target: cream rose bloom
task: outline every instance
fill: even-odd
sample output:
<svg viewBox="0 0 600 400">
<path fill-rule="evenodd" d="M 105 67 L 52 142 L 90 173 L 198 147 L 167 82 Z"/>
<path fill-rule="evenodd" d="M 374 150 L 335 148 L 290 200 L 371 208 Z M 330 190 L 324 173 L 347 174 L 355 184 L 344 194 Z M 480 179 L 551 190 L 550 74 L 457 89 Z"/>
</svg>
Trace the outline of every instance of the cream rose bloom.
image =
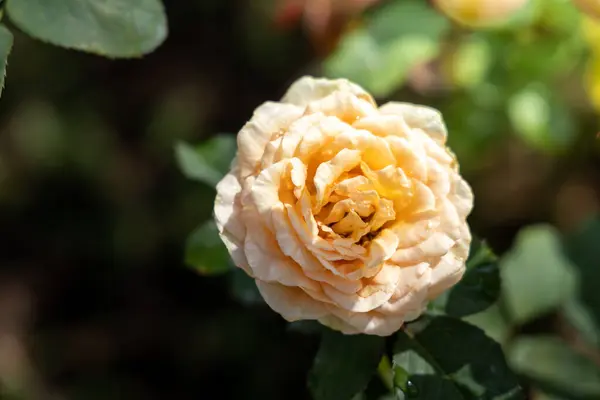
<svg viewBox="0 0 600 400">
<path fill-rule="evenodd" d="M 346 80 L 330 80 L 305 77 L 293 84 L 281 102 L 268 102 L 260 106 L 238 135 L 238 153 L 230 171 L 218 185 L 214 212 L 219 232 L 235 263 L 254 279 L 265 301 L 288 321 L 314 320 L 347 334 L 364 333 L 385 336 L 397 331 L 405 321 L 415 320 L 425 309 L 427 302 L 458 282 L 463 275 L 471 238 L 466 219 L 472 208 L 473 196 L 470 187 L 459 175 L 456 159 L 446 147 L 446 130 L 439 112 L 430 108 L 404 103 L 389 103 L 378 108 L 371 96 L 360 87 Z"/>
</svg>

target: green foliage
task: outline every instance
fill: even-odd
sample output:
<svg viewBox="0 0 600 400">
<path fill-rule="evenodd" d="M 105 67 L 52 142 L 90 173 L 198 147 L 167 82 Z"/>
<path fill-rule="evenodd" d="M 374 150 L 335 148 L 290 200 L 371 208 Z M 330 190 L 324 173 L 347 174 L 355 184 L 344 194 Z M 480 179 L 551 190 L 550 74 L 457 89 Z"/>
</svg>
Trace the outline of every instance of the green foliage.
<svg viewBox="0 0 600 400">
<path fill-rule="evenodd" d="M 503 297 L 511 319 L 516 323 L 522 323 L 548 312 L 555 310 L 573 296 L 577 288 L 577 278 L 572 266 L 560 251 L 561 247 L 560 239 L 555 231 L 547 226 L 527 227 L 519 233 L 515 246 L 502 260 Z"/>
<path fill-rule="evenodd" d="M 569 348 L 568 344 L 556 337 L 544 336 L 524 336 L 515 340 L 509 348 L 508 353 L 512 366 L 521 374 L 535 381 L 544 389 L 552 393 L 556 393 L 569 399 L 584 400 L 600 399 L 600 368 L 591 361 Z"/>
<path fill-rule="evenodd" d="M 207 275 L 212 275 L 221 274 L 229 271 L 230 267 L 230 260 L 228 252 L 225 246 L 218 235 L 218 230 L 215 222 L 211 219 L 200 226 L 189 236 L 186 243 L 185 258 L 186 264 L 193 267 L 202 274 Z"/>
<path fill-rule="evenodd" d="M 450 400 L 481 399 L 524 399 L 523 393 L 516 378 L 508 368 L 501 347 L 480 329 L 460 320 L 444 316 L 426 317 L 408 325 L 405 330 L 398 333 L 394 351 L 393 362 L 397 372 L 402 370 L 402 376 L 394 379 L 405 379 L 406 398 L 417 398 L 423 400 L 446 399 Z"/>
<path fill-rule="evenodd" d="M 432 303 L 432 308 L 443 312 L 449 315 L 457 317 L 463 317 L 480 312 L 488 308 L 495 303 L 499 296 L 500 292 L 500 279 L 497 258 L 485 242 L 475 239 L 472 243 L 470 255 L 466 265 L 467 269 L 461 281 L 450 290 L 442 295 Z"/>
<path fill-rule="evenodd" d="M 175 147 L 177 160 L 182 171 L 186 177 L 206 184 L 214 188 L 228 170 L 236 150 L 236 141 L 234 136 L 228 135 L 218 135 L 206 141 L 196 148 L 182 142 L 177 143 Z"/>
<path fill-rule="evenodd" d="M 4 86 L 7 64 L 7 60 L 12 48 L 13 42 L 13 35 L 4 25 L 0 25 L 0 94 L 1 96 Z"/>
<path fill-rule="evenodd" d="M 409 0 L 400 2 L 390 2 L 373 12 L 365 22 L 365 27 L 356 30 L 345 36 L 338 48 L 324 64 L 325 74 L 331 77 L 344 77 L 362 85 L 376 96 L 387 96 L 404 83 L 409 73 L 415 67 L 436 57 L 440 50 L 440 39 L 450 26 L 447 20 L 428 6 L 425 2 L 418 0 Z"/>
<path fill-rule="evenodd" d="M 598 290 L 598 282 L 600 282 L 600 219 L 598 217 L 587 222 L 579 231 L 572 234 L 566 238 L 565 243 L 566 250 L 568 255 L 573 262 L 580 276 L 580 290 L 579 295 L 583 303 L 589 307 L 593 314 L 596 324 L 600 325 L 600 290 Z"/>
<path fill-rule="evenodd" d="M 378 336 L 358 335 L 344 335 L 339 332 L 328 330 L 323 334 L 321 343 L 312 368 L 309 374 L 309 388 L 315 400 L 335 400 L 350 399 L 356 395 L 365 388 L 376 370 L 384 350 L 384 339 Z"/>
<path fill-rule="evenodd" d="M 158 0 L 107 0 L 99 2 L 92 0 L 8 0 L 6 6 L 7 13 L 13 23 L 25 32 L 40 40 L 60 46 L 111 57 L 137 57 L 153 51 L 164 41 L 167 35 L 167 20 L 162 3 Z"/>
<path fill-rule="evenodd" d="M 233 268 L 229 274 L 230 282 L 230 291 L 233 297 L 242 304 L 249 306 L 257 304 L 263 304 L 264 301 L 256 285 L 255 280 L 247 275 L 246 272 L 239 268 Z"/>
<path fill-rule="evenodd" d="M 176 157 L 182 172 L 189 178 L 203 183 L 214 188 L 228 170 L 236 150 L 235 137 L 228 135 L 217 135 L 195 148 L 183 142 L 178 142 L 175 147 Z M 211 219 L 198 227 L 188 238 L 186 243 L 185 260 L 186 264 L 193 267 L 203 274 L 210 275 L 221 274 L 229 271 L 231 266 L 230 259 L 226 248 L 219 237 L 215 222 Z M 242 293 L 242 297 L 248 296 Z"/>
</svg>

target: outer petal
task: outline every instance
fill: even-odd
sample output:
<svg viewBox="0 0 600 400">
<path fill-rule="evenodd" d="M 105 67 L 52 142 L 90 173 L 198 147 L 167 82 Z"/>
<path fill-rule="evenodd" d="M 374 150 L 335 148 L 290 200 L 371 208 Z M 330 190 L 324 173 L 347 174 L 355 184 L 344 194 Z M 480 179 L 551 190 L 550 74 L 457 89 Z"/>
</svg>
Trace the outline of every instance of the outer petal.
<svg viewBox="0 0 600 400">
<path fill-rule="evenodd" d="M 432 299 L 438 296 L 443 292 L 457 283 L 462 277 L 465 271 L 465 261 L 461 258 L 457 257 L 451 252 L 440 258 L 437 264 L 432 267 L 431 283 L 429 289 L 429 299 Z"/>
<path fill-rule="evenodd" d="M 355 333 L 362 333 L 383 336 L 388 336 L 394 333 L 401 328 L 405 321 L 404 316 L 400 315 L 396 316 L 384 315 L 375 311 L 364 313 L 357 313 L 330 307 L 331 312 L 336 318 L 344 323 L 341 327 L 344 333 L 350 334 Z M 326 323 L 332 322 L 330 318 Z"/>
<path fill-rule="evenodd" d="M 267 143 L 276 135 L 283 133 L 293 121 L 301 117 L 304 111 L 300 108 L 289 104 L 267 102 L 257 108 L 252 118 L 242 129 L 239 133 L 237 138 L 238 148 L 238 159 L 240 170 L 240 177 L 244 178 L 249 175 L 254 173 L 264 153 Z"/>
<path fill-rule="evenodd" d="M 391 102 L 380 107 L 379 111 L 385 115 L 398 115 L 402 116 L 410 127 L 415 128 L 419 128 L 423 130 L 438 143 L 445 144 L 447 136 L 447 131 L 440 112 L 434 108 L 407 103 Z"/>
<path fill-rule="evenodd" d="M 257 279 L 256 284 L 262 296 L 269 306 L 276 312 L 280 314 L 288 321 L 295 321 L 305 319 L 318 319 L 326 317 L 328 314 L 324 304 L 315 300 L 308 295 L 300 288 L 288 287 L 278 284 L 267 283 Z"/>
<path fill-rule="evenodd" d="M 215 219 L 220 236 L 227 248 L 235 264 L 239 267 L 245 270 L 248 274 L 252 275 L 251 271 L 244 253 L 243 246 L 246 233 L 246 229 L 241 214 L 242 211 L 240 198 L 241 194 L 241 186 L 236 176 L 237 168 L 234 166 L 234 170 L 228 174 L 221 180 L 217 186 L 217 195 L 215 201 L 214 211 Z"/>
<path fill-rule="evenodd" d="M 310 103 L 324 98 L 337 91 L 348 92 L 369 102 L 374 105 L 375 103 L 371 96 L 361 87 L 344 79 L 331 80 L 306 76 L 297 80 L 289 89 L 281 101 L 303 107 Z"/>
</svg>

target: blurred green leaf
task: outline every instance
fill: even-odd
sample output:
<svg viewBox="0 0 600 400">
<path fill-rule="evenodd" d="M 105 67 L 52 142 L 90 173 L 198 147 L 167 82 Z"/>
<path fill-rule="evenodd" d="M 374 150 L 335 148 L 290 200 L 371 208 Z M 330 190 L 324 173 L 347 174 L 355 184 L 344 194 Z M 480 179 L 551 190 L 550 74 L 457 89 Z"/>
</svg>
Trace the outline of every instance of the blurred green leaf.
<svg viewBox="0 0 600 400">
<path fill-rule="evenodd" d="M 589 400 L 600 398 L 600 369 L 591 361 L 576 353 L 568 347 L 567 343 L 558 338 L 549 336 L 521 336 L 514 340 L 508 349 L 507 356 L 513 368 L 519 373 L 539 384 L 541 388 L 548 392 L 562 395 L 570 399 Z"/>
<path fill-rule="evenodd" d="M 433 400 L 442 399 L 447 400 L 484 399 L 523 399 L 524 396 L 516 378 L 507 366 L 501 347 L 478 328 L 460 320 L 444 316 L 422 318 L 406 326 L 405 330 L 398 332 L 393 361 L 395 367 L 401 367 L 406 373 L 405 379 L 411 383 L 413 396 L 407 391 L 405 398 L 417 398 L 423 400 Z"/>
<path fill-rule="evenodd" d="M 8 57 L 11 51 L 13 43 L 13 35 L 4 25 L 0 25 L 0 96 L 4 88 L 6 72 L 7 62 Z"/>
<path fill-rule="evenodd" d="M 549 226 L 543 225 L 525 228 L 518 234 L 514 248 L 501 260 L 502 292 L 504 300 L 511 318 L 516 323 L 524 323 L 545 313 L 556 309 L 568 299 L 574 295 L 577 285 L 577 278 L 573 267 L 560 251 L 561 245 L 555 230 Z"/>
<path fill-rule="evenodd" d="M 562 307 L 563 314 L 566 319 L 577 331 L 586 342 L 594 346 L 600 348 L 600 330 L 595 322 L 594 315 L 589 307 L 585 306 L 577 299 L 571 299 Z"/>
<path fill-rule="evenodd" d="M 240 302 L 248 306 L 265 303 L 256 285 L 255 280 L 246 274 L 246 272 L 241 269 L 236 267 L 230 272 L 230 290 L 233 297 Z"/>
<path fill-rule="evenodd" d="M 450 290 L 443 294 L 433 302 L 433 308 L 455 317 L 462 317 L 480 312 L 486 309 L 496 302 L 500 294 L 500 276 L 498 266 L 497 258 L 485 242 L 474 239 L 472 243 L 470 255 L 467 264 L 467 269 L 461 281 Z"/>
<path fill-rule="evenodd" d="M 228 171 L 235 154 L 236 148 L 236 140 L 234 136 L 228 135 L 218 135 L 200 144 L 196 149 L 184 142 L 178 142 L 175 147 L 176 155 L 180 168 L 186 177 L 199 181 L 214 187 Z"/>
<path fill-rule="evenodd" d="M 154 51 L 167 37 L 167 20 L 162 3 L 158 0 L 105 0 L 100 2 L 92 0 L 7 0 L 6 9 L 11 21 L 26 33 L 40 40 L 56 45 L 111 57 L 135 57 Z"/>
<path fill-rule="evenodd" d="M 491 54 L 492 50 L 489 42 L 483 36 L 473 36 L 461 43 L 456 52 L 453 53 L 450 58 L 450 74 L 452 81 L 456 86 L 466 88 L 471 88 L 475 87 L 484 81 L 489 69 L 492 59 Z"/>
<path fill-rule="evenodd" d="M 390 2 L 376 9 L 367 19 L 364 28 L 360 28 L 344 36 L 336 51 L 324 62 L 325 75 L 332 77 L 344 77 L 362 85 L 376 96 L 383 97 L 388 95 L 403 84 L 409 73 L 414 67 L 431 60 L 439 53 L 441 36 L 449 29 L 449 22 L 424 2 L 417 0 L 408 0 L 400 2 Z"/>
<path fill-rule="evenodd" d="M 309 388 L 315 400 L 332 400 L 351 399 L 366 387 L 376 370 L 384 351 L 384 338 L 371 335 L 345 335 L 336 331 L 326 330 L 323 334 L 321 343 L 310 372 L 308 382 Z"/>
<path fill-rule="evenodd" d="M 481 312 L 464 317 L 463 320 L 483 330 L 485 334 L 502 345 L 504 345 L 509 338 L 511 333 L 512 327 L 506 319 L 498 303 L 497 303 Z"/>
<path fill-rule="evenodd" d="M 600 290 L 598 290 L 598 282 L 600 282 L 600 218 L 597 217 L 585 223 L 580 230 L 568 236 L 565 240 L 565 246 L 567 254 L 574 264 L 579 274 L 580 282 L 580 290 L 579 295 L 582 302 L 589 307 L 596 324 L 600 324 Z"/>
<path fill-rule="evenodd" d="M 186 243 L 185 256 L 185 263 L 199 271 L 201 274 L 210 275 L 222 274 L 230 270 L 231 266 L 229 255 L 225 246 L 218 235 L 218 230 L 215 222 L 211 219 L 200 226 L 189 236 Z"/>
<path fill-rule="evenodd" d="M 508 115 L 517 134 L 527 143 L 533 147 L 548 151 L 558 151 L 567 147 L 575 137 L 575 128 L 566 106 L 557 100 L 551 90 L 540 85 L 531 85 L 512 96 L 508 101 Z"/>
</svg>

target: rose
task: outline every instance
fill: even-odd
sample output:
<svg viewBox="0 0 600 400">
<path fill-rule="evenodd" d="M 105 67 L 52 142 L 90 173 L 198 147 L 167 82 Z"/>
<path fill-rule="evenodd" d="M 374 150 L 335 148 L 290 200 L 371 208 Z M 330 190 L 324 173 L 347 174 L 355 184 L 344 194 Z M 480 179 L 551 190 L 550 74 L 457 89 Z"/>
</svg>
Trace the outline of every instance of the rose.
<svg viewBox="0 0 600 400">
<path fill-rule="evenodd" d="M 267 304 L 289 321 L 312 319 L 348 334 L 360 333 L 389 335 L 421 314 L 429 301 L 460 280 L 463 274 L 471 237 L 465 219 L 472 209 L 472 190 L 459 174 L 456 159 L 445 146 L 446 132 L 440 113 L 430 108 L 404 103 L 389 103 L 378 109 L 371 96 L 360 87 L 345 80 L 329 80 L 304 77 L 293 84 L 281 102 L 268 102 L 260 106 L 238 135 L 238 152 L 230 171 L 218 185 L 214 211 L 219 232 L 235 263 L 254 279 Z"/>
<path fill-rule="evenodd" d="M 572 0 L 578 8 L 592 17 L 597 19 L 600 18 L 600 0 Z"/>
<path fill-rule="evenodd" d="M 529 0 L 433 0 L 436 7 L 451 18 L 464 25 L 471 26 L 480 26 L 494 24 L 508 17 L 515 12 L 525 6 Z"/>
</svg>

